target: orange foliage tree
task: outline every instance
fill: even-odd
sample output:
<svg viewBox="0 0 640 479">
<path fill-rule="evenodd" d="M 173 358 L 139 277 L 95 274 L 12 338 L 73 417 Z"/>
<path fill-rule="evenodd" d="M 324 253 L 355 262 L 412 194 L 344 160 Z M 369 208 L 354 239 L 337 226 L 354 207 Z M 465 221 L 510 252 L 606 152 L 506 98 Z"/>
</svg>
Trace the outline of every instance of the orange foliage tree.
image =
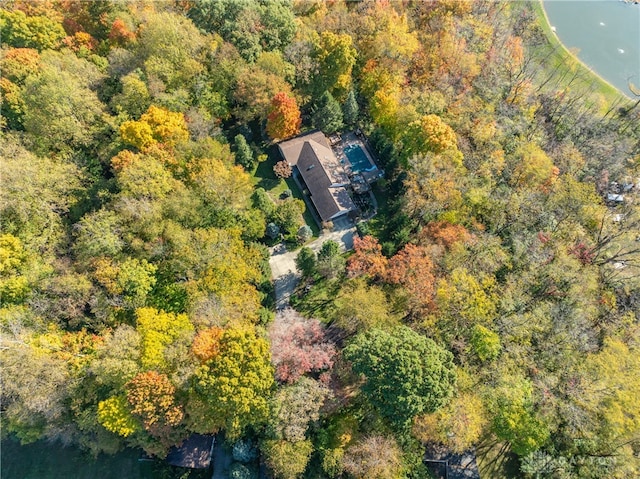
<svg viewBox="0 0 640 479">
<path fill-rule="evenodd" d="M 201 331 L 195 336 L 192 346 L 192 351 L 195 357 L 199 359 L 203 363 L 217 356 L 220 350 L 220 342 L 223 332 L 222 328 L 212 327 L 211 328 Z"/>
<path fill-rule="evenodd" d="M 266 130 L 270 137 L 274 139 L 284 139 L 298 134 L 300 130 L 301 120 L 300 112 L 295 98 L 289 96 L 283 92 L 279 92 L 272 99 L 270 111 L 267 118 Z"/>
<path fill-rule="evenodd" d="M 392 284 L 401 285 L 409 295 L 410 303 L 411 310 L 429 309 L 433 309 L 433 298 L 435 290 L 435 278 L 433 272 L 434 266 L 426 247 L 419 246 L 409 243 L 401 250 L 389 260 L 386 275 L 386 281 Z"/>
<path fill-rule="evenodd" d="M 108 36 L 109 42 L 113 45 L 122 47 L 135 40 L 136 36 L 134 32 L 130 31 L 125 23 L 122 19 L 118 18 L 113 22 Z"/>
<path fill-rule="evenodd" d="M 362 238 L 354 237 L 354 253 L 349 259 L 347 265 L 347 273 L 349 277 L 354 277 L 362 275 L 369 275 L 373 277 L 380 277 L 384 276 L 386 271 L 388 260 L 382 253 L 382 248 L 377 239 L 369 235 Z"/>
<path fill-rule="evenodd" d="M 131 412 L 140 418 L 146 430 L 156 436 L 166 436 L 166 430 L 178 425 L 182 421 L 184 414 L 182 408 L 175 403 L 175 387 L 166 375 L 151 371 L 137 374 L 126 386 L 127 392 L 127 399 L 131 407 Z"/>
<path fill-rule="evenodd" d="M 442 246 L 448 249 L 455 243 L 461 241 L 466 242 L 472 237 L 464 226 L 452 224 L 446 221 L 436 221 L 428 224 L 421 232 L 421 237 L 426 239 L 430 242 L 432 242 Z"/>
</svg>

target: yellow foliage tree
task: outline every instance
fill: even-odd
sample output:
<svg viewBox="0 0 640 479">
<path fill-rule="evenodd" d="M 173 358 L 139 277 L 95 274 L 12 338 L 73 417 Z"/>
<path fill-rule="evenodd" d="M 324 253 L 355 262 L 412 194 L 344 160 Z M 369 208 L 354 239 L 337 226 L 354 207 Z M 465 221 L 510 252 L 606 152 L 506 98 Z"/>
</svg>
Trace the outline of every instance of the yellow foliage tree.
<svg viewBox="0 0 640 479">
<path fill-rule="evenodd" d="M 144 368 L 162 370 L 166 368 L 166 364 L 164 353 L 165 347 L 181 338 L 190 336 L 193 331 L 193 327 L 186 314 L 180 314 L 168 313 L 147 307 L 136 309 L 136 315 L 137 329 L 141 336 L 142 348 L 141 363 Z"/>
<path fill-rule="evenodd" d="M 436 291 L 436 304 L 438 308 L 438 315 L 444 315 L 446 324 L 457 324 L 456 330 L 461 328 L 466 330 L 474 324 L 491 324 L 496 315 L 498 298 L 496 294 L 496 284 L 494 279 L 488 276 L 478 277 L 473 276 L 465 268 L 458 268 L 452 272 L 448 279 L 444 278 L 439 281 Z"/>
<path fill-rule="evenodd" d="M 193 184 L 198 186 L 208 202 L 215 209 L 243 210 L 249 208 L 249 199 L 253 190 L 250 176 L 241 165 L 229 166 L 219 159 L 207 158 L 188 164 L 189 179 Z"/>
<path fill-rule="evenodd" d="M 404 138 L 405 146 L 410 154 L 432 152 L 439 153 L 445 150 L 452 149 L 457 149 L 457 138 L 454 130 L 438 116 L 433 114 L 423 116 L 420 120 L 410 123 Z"/>
<path fill-rule="evenodd" d="M 537 145 L 533 143 L 526 143 L 517 150 L 515 158 L 516 163 L 513 169 L 513 172 L 510 183 L 515 186 L 536 187 L 540 187 L 551 184 L 558 172 L 549 156 Z"/>
<path fill-rule="evenodd" d="M 153 136 L 155 140 L 169 145 L 173 145 L 187 140 L 189 135 L 183 113 L 172 112 L 163 108 L 151 105 L 146 112 L 141 116 L 140 121 L 146 122 L 151 128 L 153 132 Z"/>
<path fill-rule="evenodd" d="M 151 105 L 138 121 L 126 121 L 120 127 L 120 133 L 121 137 L 124 142 L 141 150 L 159 142 L 170 146 L 174 146 L 179 143 L 186 141 L 189 137 L 185 119 L 183 114 L 169 111 L 163 108 Z"/>
<path fill-rule="evenodd" d="M 128 407 L 127 401 L 124 397 L 116 396 L 103 401 L 99 402 L 98 407 L 98 422 L 107 430 L 125 438 L 130 436 L 142 429 L 139 423 L 134 417 Z"/>
<path fill-rule="evenodd" d="M 274 382 L 274 375 L 270 360 L 269 344 L 266 340 L 257 336 L 253 328 L 232 328 L 224 331 L 220 340 L 219 354 L 207 361 L 197 369 L 194 376 L 195 400 L 195 408 L 189 408 L 191 412 L 191 429 L 203 432 L 212 432 L 224 427 L 229 438 L 238 438 L 248 425 L 256 426 L 265 423 L 269 413 L 269 405 L 268 401 Z"/>
<path fill-rule="evenodd" d="M 488 423 L 485 407 L 480 397 L 472 392 L 466 392 L 458 395 L 447 405 L 434 413 L 417 417 L 414 422 L 413 434 L 420 440 L 424 442 L 437 442 L 445 445 L 455 452 L 463 452 L 479 441 Z"/>
<path fill-rule="evenodd" d="M 636 349 L 630 347 L 618 339 L 607 338 L 600 352 L 589 355 L 582 368 L 582 392 L 579 396 L 578 402 L 589 412 L 592 422 L 588 435 L 600 440 L 601 446 L 608 449 L 610 454 L 640 432 L 640 360 L 640 355 Z"/>
<path fill-rule="evenodd" d="M 155 143 L 156 140 L 153 137 L 153 132 L 150 125 L 147 122 L 130 120 L 123 123 L 120 127 L 120 134 L 121 138 L 125 143 L 133 146 L 141 150 Z"/>
</svg>

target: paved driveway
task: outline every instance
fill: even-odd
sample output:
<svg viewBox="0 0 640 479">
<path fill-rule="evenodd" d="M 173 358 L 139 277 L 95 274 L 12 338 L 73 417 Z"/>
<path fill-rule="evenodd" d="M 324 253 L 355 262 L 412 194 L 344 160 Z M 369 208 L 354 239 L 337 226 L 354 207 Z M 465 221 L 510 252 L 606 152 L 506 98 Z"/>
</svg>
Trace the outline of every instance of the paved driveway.
<svg viewBox="0 0 640 479">
<path fill-rule="evenodd" d="M 289 302 L 289 297 L 294 290 L 300 278 L 295 265 L 295 259 L 299 251 L 287 251 L 283 243 L 270 248 L 270 263 L 274 285 L 276 301 L 276 309 L 280 309 L 286 307 Z M 353 239 L 357 229 L 349 223 L 347 223 L 346 219 L 338 224 L 334 223 L 334 230 L 321 234 L 319 238 L 305 245 L 309 247 L 317 253 L 320 249 L 323 243 L 328 240 L 333 240 L 339 243 L 343 251 L 347 251 L 353 249 Z"/>
</svg>

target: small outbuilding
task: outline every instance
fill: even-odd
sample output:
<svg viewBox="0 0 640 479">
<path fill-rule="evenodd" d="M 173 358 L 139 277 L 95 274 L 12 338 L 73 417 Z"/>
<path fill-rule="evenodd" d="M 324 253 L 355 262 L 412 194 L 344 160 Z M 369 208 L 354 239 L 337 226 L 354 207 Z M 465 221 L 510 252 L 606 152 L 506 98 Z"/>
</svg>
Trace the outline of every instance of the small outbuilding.
<svg viewBox="0 0 640 479">
<path fill-rule="evenodd" d="M 425 464 L 436 479 L 480 479 L 480 474 L 477 464 L 475 450 L 471 449 L 460 453 L 455 453 L 443 446 L 438 444 L 431 444 L 426 447 L 424 459 Z"/>
<path fill-rule="evenodd" d="M 195 469 L 206 469 L 210 467 L 212 460 L 215 441 L 215 436 L 209 435 L 194 434 L 188 438 L 179 446 L 175 446 L 170 449 L 166 459 L 167 463 L 174 466 Z"/>
<path fill-rule="evenodd" d="M 607 203 L 612 204 L 620 204 L 624 203 L 625 200 L 623 194 L 610 193 L 608 194 L 607 195 Z"/>
</svg>

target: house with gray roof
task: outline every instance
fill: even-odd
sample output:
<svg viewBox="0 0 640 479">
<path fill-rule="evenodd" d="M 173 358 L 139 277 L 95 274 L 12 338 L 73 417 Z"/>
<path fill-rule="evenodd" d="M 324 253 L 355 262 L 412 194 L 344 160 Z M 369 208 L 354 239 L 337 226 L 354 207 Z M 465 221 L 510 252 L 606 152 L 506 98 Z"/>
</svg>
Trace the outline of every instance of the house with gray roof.
<svg viewBox="0 0 640 479">
<path fill-rule="evenodd" d="M 281 155 L 294 169 L 294 174 L 298 174 L 304 185 L 309 192 L 309 197 L 319 216 L 323 222 L 332 221 L 356 209 L 347 189 L 350 184 L 350 180 L 343 167 L 336 157 L 325 135 L 318 130 L 283 142 L 278 145 Z"/>
</svg>

